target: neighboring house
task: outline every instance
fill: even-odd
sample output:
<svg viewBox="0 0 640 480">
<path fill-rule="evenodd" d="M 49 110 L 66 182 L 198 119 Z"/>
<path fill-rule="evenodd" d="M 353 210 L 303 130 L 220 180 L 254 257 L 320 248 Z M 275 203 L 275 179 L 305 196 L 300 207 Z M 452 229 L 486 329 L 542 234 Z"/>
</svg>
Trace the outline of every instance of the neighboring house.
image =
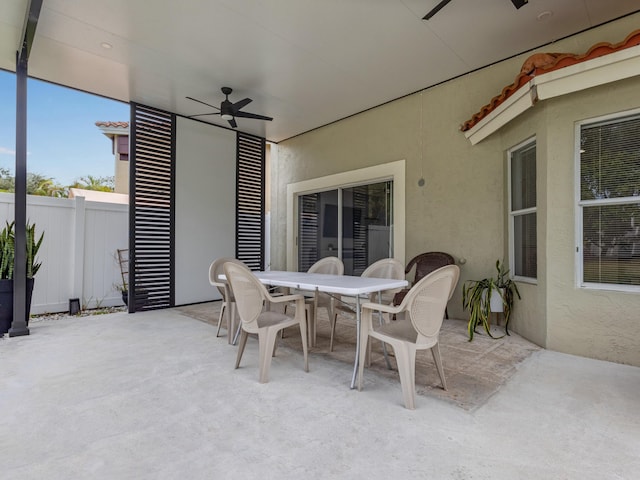
<svg viewBox="0 0 640 480">
<path fill-rule="evenodd" d="M 129 197 L 127 194 L 111 192 L 107 192 L 92 190 L 81 189 L 71 187 L 73 188 L 69 188 L 69 198 L 84 197 L 86 201 L 113 203 L 128 205 L 129 201 Z"/>
<path fill-rule="evenodd" d="M 112 141 L 112 152 L 114 155 L 114 193 L 129 194 L 129 122 L 123 121 L 114 122 L 112 121 L 99 121 L 94 124 L 101 130 L 101 132 Z"/>
</svg>

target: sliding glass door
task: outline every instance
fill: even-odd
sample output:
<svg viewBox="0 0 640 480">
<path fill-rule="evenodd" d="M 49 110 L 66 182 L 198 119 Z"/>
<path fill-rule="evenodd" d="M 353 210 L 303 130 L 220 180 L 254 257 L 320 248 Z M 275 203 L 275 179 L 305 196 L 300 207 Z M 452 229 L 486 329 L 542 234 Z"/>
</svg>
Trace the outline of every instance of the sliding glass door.
<svg viewBox="0 0 640 480">
<path fill-rule="evenodd" d="M 345 275 L 360 275 L 368 266 L 379 259 L 393 257 L 392 230 L 393 221 L 392 192 L 393 182 L 386 181 L 378 183 L 341 188 L 298 196 L 298 239 L 297 243 L 298 271 L 305 271 L 319 259 L 329 256 L 337 256 L 342 259 L 345 265 Z"/>
</svg>

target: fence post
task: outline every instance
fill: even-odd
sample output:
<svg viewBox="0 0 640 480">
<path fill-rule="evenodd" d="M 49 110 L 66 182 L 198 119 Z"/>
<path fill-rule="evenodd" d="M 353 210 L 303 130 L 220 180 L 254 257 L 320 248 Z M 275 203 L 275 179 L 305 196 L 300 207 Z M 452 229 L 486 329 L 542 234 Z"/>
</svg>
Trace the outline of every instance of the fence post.
<svg viewBox="0 0 640 480">
<path fill-rule="evenodd" d="M 79 298 L 82 302 L 83 298 L 84 276 L 84 263 L 86 216 L 85 213 L 85 198 L 81 196 L 74 197 L 75 203 L 75 209 L 73 247 L 73 294 L 75 298 Z"/>
</svg>

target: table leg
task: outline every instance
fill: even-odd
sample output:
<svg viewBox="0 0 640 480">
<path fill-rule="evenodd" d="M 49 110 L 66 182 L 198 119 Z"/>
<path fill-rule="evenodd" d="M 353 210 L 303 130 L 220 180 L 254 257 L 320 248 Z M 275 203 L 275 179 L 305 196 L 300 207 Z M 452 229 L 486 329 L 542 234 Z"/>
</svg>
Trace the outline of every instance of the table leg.
<svg viewBox="0 0 640 480">
<path fill-rule="evenodd" d="M 361 322 L 361 317 L 360 300 L 359 296 L 356 296 L 356 336 L 357 334 L 356 349 L 354 367 L 350 388 L 354 390 L 355 386 L 356 380 L 359 363 L 359 358 L 361 345 L 360 344 Z"/>
<path fill-rule="evenodd" d="M 382 346 L 384 358 L 388 369 L 391 370 L 392 368 L 389 358 L 388 353 L 385 342 L 382 342 Z M 382 312 L 378 311 L 379 319 L 379 323 L 381 327 L 383 325 L 383 321 Z M 379 290 L 378 295 L 379 304 L 382 304 L 382 292 L 380 291 Z"/>
</svg>

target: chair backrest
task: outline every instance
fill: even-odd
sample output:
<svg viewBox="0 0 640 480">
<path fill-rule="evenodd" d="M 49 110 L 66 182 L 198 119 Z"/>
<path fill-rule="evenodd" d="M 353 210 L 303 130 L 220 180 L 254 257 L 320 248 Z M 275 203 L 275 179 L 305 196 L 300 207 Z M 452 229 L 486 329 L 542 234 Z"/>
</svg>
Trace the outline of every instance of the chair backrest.
<svg viewBox="0 0 640 480">
<path fill-rule="evenodd" d="M 308 269 L 307 273 L 318 273 L 340 275 L 344 275 L 344 263 L 337 257 L 331 256 L 320 259 L 316 262 Z"/>
<path fill-rule="evenodd" d="M 244 263 L 234 258 L 228 257 L 222 257 L 213 261 L 210 266 L 209 271 L 209 281 L 211 285 L 216 286 L 221 295 L 225 301 L 227 300 L 224 288 L 226 281 L 219 276 L 224 273 L 223 267 L 225 263 L 230 262 L 242 265 L 244 266 Z"/>
<path fill-rule="evenodd" d="M 414 285 L 427 275 L 432 272 L 446 265 L 455 265 L 455 259 L 450 254 L 443 252 L 426 252 L 416 256 L 410 260 L 406 267 L 405 271 L 406 275 L 410 272 L 414 265 L 416 266 L 415 275 L 413 282 Z"/>
<path fill-rule="evenodd" d="M 376 261 L 364 270 L 361 275 L 363 277 L 376 278 L 393 279 L 404 280 L 405 278 L 404 265 L 399 261 L 393 258 L 387 258 Z M 385 291 L 382 296 L 382 299 L 385 303 L 389 302 L 393 299 L 393 295 L 403 289 L 399 288 Z M 370 301 L 376 301 L 378 295 L 373 293 L 370 297 Z"/>
<path fill-rule="evenodd" d="M 407 311 L 414 328 L 418 333 L 416 344 L 433 343 L 437 340 L 444 316 L 447 303 L 458 282 L 460 271 L 459 267 L 455 265 L 447 265 L 429 274 L 412 287 L 403 300 L 401 308 Z"/>
<path fill-rule="evenodd" d="M 404 266 L 401 262 L 393 258 L 387 258 L 376 261 L 363 271 L 361 275 L 363 277 L 391 279 L 399 279 L 401 280 L 405 278 Z"/>
<path fill-rule="evenodd" d="M 257 319 L 263 309 L 264 300 L 269 298 L 266 288 L 244 264 L 232 262 L 226 262 L 223 267 L 227 279 L 233 292 L 238 313 L 241 319 L 244 330 L 250 333 L 256 333 L 258 330 Z"/>
</svg>

